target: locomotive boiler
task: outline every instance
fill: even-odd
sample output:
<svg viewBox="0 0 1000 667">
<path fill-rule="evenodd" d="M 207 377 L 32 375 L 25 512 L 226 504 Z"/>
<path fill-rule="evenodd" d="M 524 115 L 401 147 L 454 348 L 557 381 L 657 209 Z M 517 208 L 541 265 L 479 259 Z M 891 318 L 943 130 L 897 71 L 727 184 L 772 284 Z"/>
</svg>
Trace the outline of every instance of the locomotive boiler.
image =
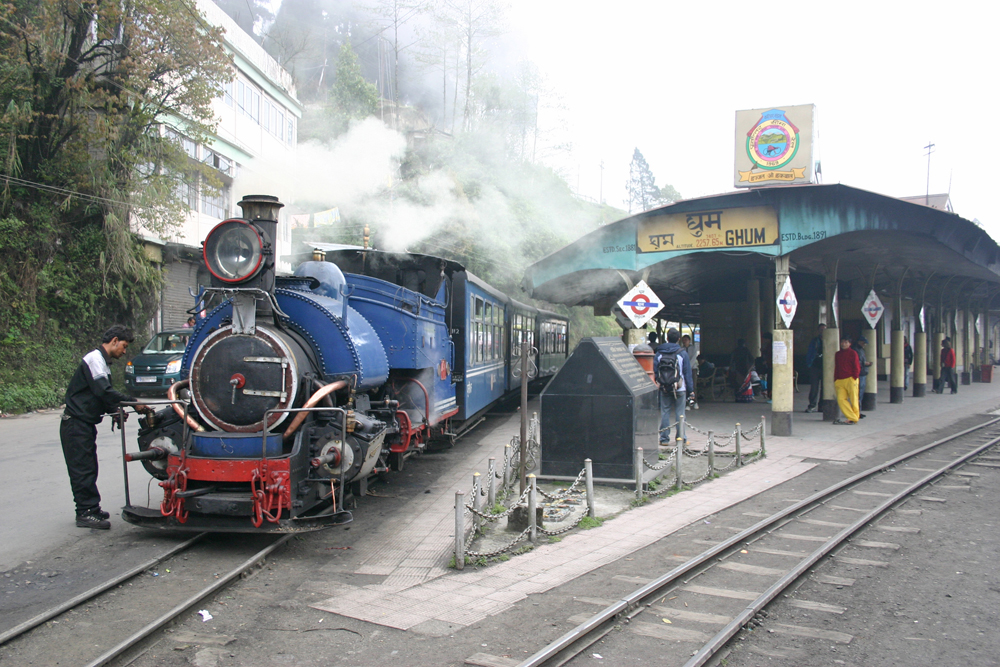
<svg viewBox="0 0 1000 667">
<path fill-rule="evenodd" d="M 241 532 L 312 530 L 353 520 L 345 505 L 348 493 L 362 497 L 371 475 L 402 469 L 406 460 L 434 443 L 451 446 L 456 432 L 516 387 L 509 369 L 522 350 L 544 364 L 544 375 L 553 374 L 566 354 L 567 320 L 513 301 L 448 260 L 419 254 L 340 249 L 301 263 L 289 277 L 275 274 L 275 243 L 280 202 L 273 196 L 253 195 L 241 200 L 242 218 L 226 220 L 215 227 L 204 241 L 203 259 L 212 279 L 202 298 L 209 309 L 191 333 L 181 364 L 181 380 L 167 392 L 173 404 L 142 421 L 137 452 L 126 453 L 126 461 L 139 461 L 164 490 L 158 507 L 125 506 L 123 519 L 148 527 Z M 544 356 L 532 344 L 541 339 Z"/>
</svg>

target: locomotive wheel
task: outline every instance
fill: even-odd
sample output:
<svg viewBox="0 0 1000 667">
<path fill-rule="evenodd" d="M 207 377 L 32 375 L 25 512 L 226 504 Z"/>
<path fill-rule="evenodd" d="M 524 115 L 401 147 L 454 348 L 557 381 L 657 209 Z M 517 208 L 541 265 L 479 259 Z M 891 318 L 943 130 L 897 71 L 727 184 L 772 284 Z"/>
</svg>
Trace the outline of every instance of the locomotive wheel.
<svg viewBox="0 0 1000 667">
<path fill-rule="evenodd" d="M 397 472 L 403 472 L 405 465 L 405 460 L 406 458 L 404 453 L 400 452 L 401 453 L 394 453 L 390 454 L 390 465 L 392 469 Z"/>
</svg>

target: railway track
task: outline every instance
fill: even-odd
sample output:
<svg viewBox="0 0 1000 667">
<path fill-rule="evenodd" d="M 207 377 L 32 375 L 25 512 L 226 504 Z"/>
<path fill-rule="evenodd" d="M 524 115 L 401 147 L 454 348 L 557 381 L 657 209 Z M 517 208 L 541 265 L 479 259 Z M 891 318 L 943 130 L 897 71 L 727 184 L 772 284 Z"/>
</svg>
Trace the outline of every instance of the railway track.
<svg viewBox="0 0 1000 667">
<path fill-rule="evenodd" d="M 38 665 L 75 664 L 98 667 L 137 651 L 144 640 L 212 595 L 217 593 L 254 568 L 294 535 L 241 536 L 241 540 L 233 540 L 231 535 L 199 535 L 165 552 L 47 610 L 1 634 L 2 655 L 0 662 L 12 665 Z"/>
<path fill-rule="evenodd" d="M 798 583 L 810 572 L 815 581 L 839 587 L 852 586 L 854 579 L 813 572 L 826 559 L 858 567 L 888 567 L 886 556 L 899 548 L 891 540 L 892 531 L 907 532 L 907 526 L 883 526 L 878 539 L 865 539 L 860 534 L 893 510 L 903 524 L 908 513 L 921 513 L 920 509 L 897 509 L 914 496 L 928 503 L 943 501 L 923 491 L 959 467 L 1000 443 L 1000 419 L 995 419 L 934 442 L 845 479 L 771 515 L 744 513 L 760 520 L 693 557 L 618 600 L 587 600 L 605 606 L 600 612 L 571 618 L 579 625 L 520 663 L 520 667 L 534 667 L 592 663 L 593 657 L 580 655 L 600 639 L 607 658 L 645 653 L 639 646 L 644 641 L 660 647 L 667 641 L 673 649 L 660 658 L 657 664 L 696 667 L 710 663 L 741 630 L 766 623 L 766 606 Z M 838 642 L 850 641 L 850 635 L 816 627 L 780 626 L 772 631 Z M 845 609 L 819 601 L 795 600 L 790 603 L 819 614 L 839 615 Z M 842 554 L 847 547 L 865 551 L 864 558 Z"/>
</svg>

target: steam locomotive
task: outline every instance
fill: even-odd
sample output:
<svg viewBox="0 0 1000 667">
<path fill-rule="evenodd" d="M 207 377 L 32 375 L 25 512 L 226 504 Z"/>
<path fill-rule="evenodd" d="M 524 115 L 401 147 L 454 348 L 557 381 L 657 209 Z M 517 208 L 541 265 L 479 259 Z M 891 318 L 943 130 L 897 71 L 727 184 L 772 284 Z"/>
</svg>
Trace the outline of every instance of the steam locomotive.
<svg viewBox="0 0 1000 667">
<path fill-rule="evenodd" d="M 123 519 L 147 527 L 234 532 L 292 532 L 351 522 L 352 516 L 345 506 L 346 494 L 364 495 L 370 476 L 404 468 L 405 460 L 434 444 L 447 445 L 505 395 L 520 389 L 521 354 L 529 354 L 541 380 L 555 373 L 567 357 L 568 322 L 565 317 L 519 303 L 472 275 L 456 262 L 433 256 L 349 248 L 317 253 L 288 276 L 276 276 L 274 251 L 280 202 L 274 196 L 252 195 L 239 202 L 244 217 L 221 222 L 204 241 L 204 262 L 213 279 L 203 298 L 216 304 L 194 328 L 181 361 L 181 380 L 167 392 L 173 403 L 142 421 L 137 452 L 125 453 L 126 461 L 140 461 L 165 492 L 159 507 L 124 506 Z"/>
</svg>

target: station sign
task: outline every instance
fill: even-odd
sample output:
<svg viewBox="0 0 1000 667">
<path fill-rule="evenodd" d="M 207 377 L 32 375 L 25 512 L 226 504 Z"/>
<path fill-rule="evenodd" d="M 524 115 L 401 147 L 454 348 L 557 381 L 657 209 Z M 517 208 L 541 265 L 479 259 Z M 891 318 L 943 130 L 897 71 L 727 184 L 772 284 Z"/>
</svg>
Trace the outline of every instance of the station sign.
<svg viewBox="0 0 1000 667">
<path fill-rule="evenodd" d="M 783 286 L 779 292 L 776 302 L 779 314 L 784 323 L 786 328 L 789 328 L 797 310 L 797 300 L 789 277 L 787 275 Z"/>
<path fill-rule="evenodd" d="M 815 106 L 811 104 L 736 111 L 736 152 L 734 185 L 738 188 L 813 182 L 813 159 Z"/>
<path fill-rule="evenodd" d="M 622 297 L 617 304 L 636 328 L 642 328 L 647 323 L 663 308 L 663 304 L 644 281 L 640 282 Z"/>
<path fill-rule="evenodd" d="M 655 215 L 643 218 L 638 222 L 637 237 L 637 249 L 643 253 L 738 248 L 773 245 L 778 244 L 780 236 L 777 215 L 771 206 L 758 206 Z"/>
<path fill-rule="evenodd" d="M 866 298 L 862 307 L 862 314 L 869 323 L 870 326 L 873 330 L 884 312 L 884 307 L 873 288 Z"/>
</svg>

